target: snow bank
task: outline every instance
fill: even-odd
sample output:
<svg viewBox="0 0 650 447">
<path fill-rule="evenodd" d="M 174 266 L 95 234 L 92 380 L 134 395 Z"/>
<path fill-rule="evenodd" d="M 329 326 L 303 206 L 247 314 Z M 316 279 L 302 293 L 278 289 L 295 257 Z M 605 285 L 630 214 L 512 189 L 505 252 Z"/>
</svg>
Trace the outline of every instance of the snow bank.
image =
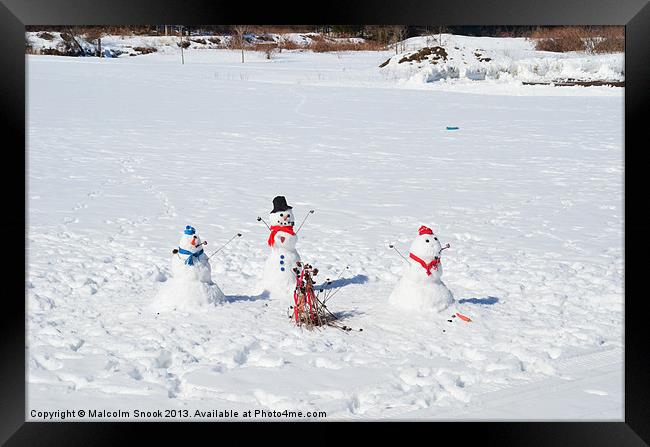
<svg viewBox="0 0 650 447">
<path fill-rule="evenodd" d="M 106 35 L 101 37 L 101 49 L 103 57 L 113 57 L 136 56 L 152 53 L 170 54 L 179 52 L 181 47 L 181 38 L 176 35 L 165 36 L 111 35 Z M 88 40 L 85 35 L 78 35 L 72 40 L 67 33 L 53 32 L 26 32 L 26 44 L 31 54 L 79 56 L 90 55 L 96 55 L 98 50 L 97 40 Z M 357 38 L 343 38 L 325 37 L 317 33 L 297 33 L 275 34 L 271 33 L 262 35 L 252 34 L 244 34 L 244 39 L 251 45 L 257 45 L 290 43 L 302 50 L 318 40 L 324 39 L 330 42 L 340 42 L 363 43 L 365 39 Z M 190 50 L 223 49 L 228 48 L 233 38 L 229 35 L 193 35 L 183 37 L 183 49 Z"/>
<path fill-rule="evenodd" d="M 409 39 L 397 46 L 405 50 L 391 57 L 380 68 L 392 77 L 405 83 L 420 84 L 441 81 L 481 81 L 488 80 L 500 82 L 541 83 L 604 81 L 615 82 L 624 81 L 624 57 L 622 53 L 607 54 L 563 53 L 536 51 L 531 41 L 521 38 L 468 37 L 445 34 L 438 37 L 420 37 Z"/>
<path fill-rule="evenodd" d="M 129 36 L 107 35 L 101 37 L 102 57 L 112 57 L 135 56 L 156 52 L 167 53 L 175 53 L 180 51 L 180 38 L 176 36 L 139 36 L 135 35 Z M 88 41 L 84 35 L 75 36 L 74 42 L 67 33 L 53 32 L 27 32 L 26 37 L 26 43 L 33 54 L 80 56 L 87 55 L 95 55 L 98 49 L 97 40 Z M 232 36 L 191 36 L 183 37 L 184 49 L 214 49 L 226 47 Z M 81 53 L 79 46 L 84 49 Z"/>
</svg>

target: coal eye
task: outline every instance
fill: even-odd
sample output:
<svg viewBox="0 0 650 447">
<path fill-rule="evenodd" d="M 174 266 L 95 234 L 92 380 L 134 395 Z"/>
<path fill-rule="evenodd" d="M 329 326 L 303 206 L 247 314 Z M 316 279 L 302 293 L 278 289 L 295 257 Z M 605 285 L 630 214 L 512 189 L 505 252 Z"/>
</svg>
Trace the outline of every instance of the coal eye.
<svg viewBox="0 0 650 447">
<path fill-rule="evenodd" d="M 426 239 L 425 242 L 428 243 L 429 243 L 429 239 Z"/>
<path fill-rule="evenodd" d="M 283 217 L 284 216 L 281 212 L 280 216 Z"/>
<path fill-rule="evenodd" d="M 437 241 L 438 240 L 437 237 L 435 237 L 433 238 Z"/>
</svg>

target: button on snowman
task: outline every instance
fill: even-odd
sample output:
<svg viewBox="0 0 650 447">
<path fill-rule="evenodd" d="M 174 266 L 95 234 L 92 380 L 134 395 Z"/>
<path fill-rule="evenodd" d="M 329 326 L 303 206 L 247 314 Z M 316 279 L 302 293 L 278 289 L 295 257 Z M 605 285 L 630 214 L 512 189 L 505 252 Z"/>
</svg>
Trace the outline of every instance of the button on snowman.
<svg viewBox="0 0 650 447">
<path fill-rule="evenodd" d="M 441 279 L 442 273 L 442 265 L 440 259 L 443 248 L 431 229 L 425 226 L 421 226 L 418 235 L 411 245 L 407 268 L 389 298 L 389 304 L 406 309 L 442 311 L 454 302 L 453 295 Z"/>
<path fill-rule="evenodd" d="M 270 214 L 270 233 L 267 243 L 271 250 L 265 264 L 261 287 L 263 291 L 268 292 L 273 299 L 287 299 L 292 298 L 296 282 L 296 278 L 293 269 L 300 260 L 300 256 L 296 249 L 297 236 L 293 229 L 295 224 L 292 207 L 288 205 L 285 196 L 278 196 L 273 199 L 273 209 Z"/>
</svg>

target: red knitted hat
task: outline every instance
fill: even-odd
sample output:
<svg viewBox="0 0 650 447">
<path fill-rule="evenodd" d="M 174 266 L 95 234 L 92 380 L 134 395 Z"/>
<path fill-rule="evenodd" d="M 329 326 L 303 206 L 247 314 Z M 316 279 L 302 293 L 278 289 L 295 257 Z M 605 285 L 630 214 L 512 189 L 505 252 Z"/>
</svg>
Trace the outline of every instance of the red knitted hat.
<svg viewBox="0 0 650 447">
<path fill-rule="evenodd" d="M 421 226 L 419 229 L 419 235 L 428 234 L 433 234 L 433 231 L 429 228 L 425 226 Z"/>
</svg>

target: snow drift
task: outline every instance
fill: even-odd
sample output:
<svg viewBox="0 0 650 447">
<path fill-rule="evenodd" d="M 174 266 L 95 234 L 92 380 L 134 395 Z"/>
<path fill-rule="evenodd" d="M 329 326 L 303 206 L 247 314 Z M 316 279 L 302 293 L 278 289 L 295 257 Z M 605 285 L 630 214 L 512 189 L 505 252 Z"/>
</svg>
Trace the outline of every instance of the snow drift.
<svg viewBox="0 0 650 447">
<path fill-rule="evenodd" d="M 540 51 L 535 50 L 532 41 L 522 38 L 505 38 L 471 37 L 444 34 L 436 38 L 418 37 L 406 40 L 402 45 L 405 51 L 391 57 L 379 66 L 390 76 L 407 83 L 428 83 L 440 81 L 484 81 L 538 83 L 576 82 L 599 81 L 617 83 L 624 81 L 624 58 L 622 53 L 606 54 L 590 54 L 582 52 L 560 53 Z"/>
</svg>

